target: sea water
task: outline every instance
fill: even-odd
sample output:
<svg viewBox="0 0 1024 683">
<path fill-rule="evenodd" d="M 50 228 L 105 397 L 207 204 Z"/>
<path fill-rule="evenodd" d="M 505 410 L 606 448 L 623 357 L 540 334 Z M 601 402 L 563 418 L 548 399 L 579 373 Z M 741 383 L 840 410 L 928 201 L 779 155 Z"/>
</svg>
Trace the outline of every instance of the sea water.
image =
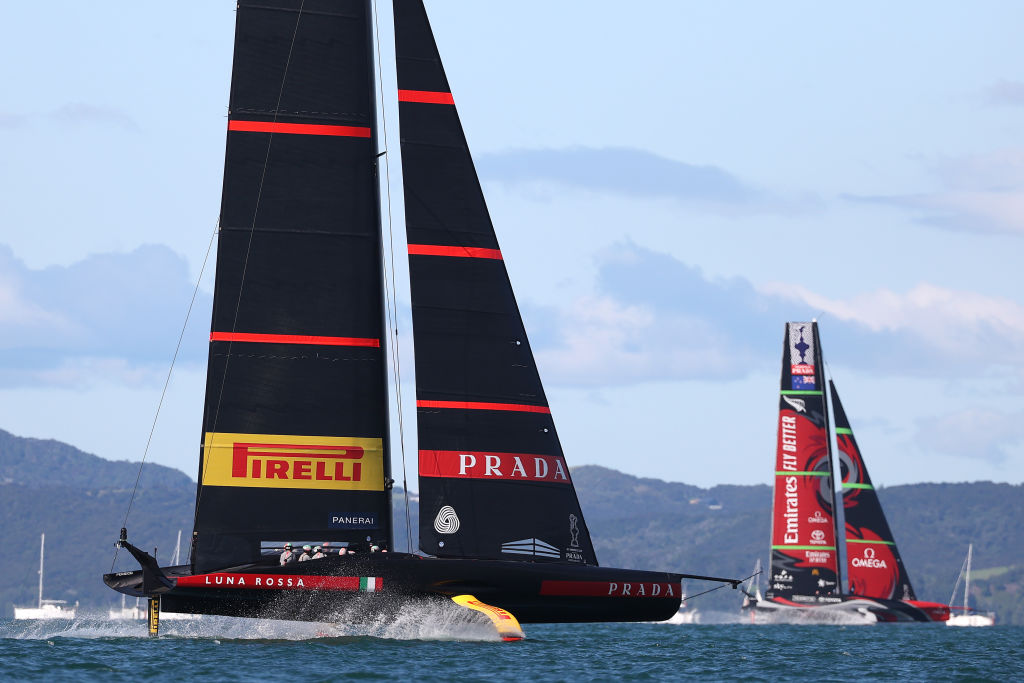
<svg viewBox="0 0 1024 683">
<path fill-rule="evenodd" d="M 499 642 L 489 624 L 459 610 L 413 610 L 393 622 L 355 626 L 209 617 L 193 621 L 163 622 L 159 638 L 147 637 L 145 623 L 80 618 L 72 622 L 0 622 L 0 678 L 5 680 L 110 681 L 207 679 L 229 681 L 276 680 L 327 681 L 357 679 L 586 681 L 631 679 L 652 680 L 961 680 L 1024 681 L 1024 627 L 950 628 L 940 624 L 843 625 L 749 624 L 736 615 L 718 615 L 718 624 L 607 624 L 525 625 L 527 639 L 512 643 Z"/>
</svg>

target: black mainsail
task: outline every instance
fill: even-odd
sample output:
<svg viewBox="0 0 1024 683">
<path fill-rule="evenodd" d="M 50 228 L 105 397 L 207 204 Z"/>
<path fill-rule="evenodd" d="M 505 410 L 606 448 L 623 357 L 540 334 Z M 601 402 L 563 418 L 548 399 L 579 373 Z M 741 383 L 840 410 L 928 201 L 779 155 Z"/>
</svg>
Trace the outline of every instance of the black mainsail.
<svg viewBox="0 0 1024 683">
<path fill-rule="evenodd" d="M 371 20 L 368 0 L 242 0 L 238 3 L 212 326 L 192 561 L 198 571 L 255 561 L 260 557 L 261 542 L 288 539 L 391 540 L 386 372 L 382 350 L 382 258 L 376 166 L 376 116 L 371 56 Z"/>
<path fill-rule="evenodd" d="M 399 107 L 416 367 L 420 500 L 420 548 L 436 556 L 598 564 L 565 460 L 532 352 L 435 41 L 421 0 L 398 0 L 394 3 Z"/>
<path fill-rule="evenodd" d="M 399 611 L 411 600 L 447 600 L 488 615 L 505 639 L 522 637 L 515 615 L 530 622 L 663 621 L 679 609 L 681 578 L 729 579 L 599 567 L 548 408 L 547 401 L 421 0 L 396 0 L 394 6 L 416 360 L 421 502 L 421 545 L 432 557 L 393 552 L 390 495 L 383 275 L 373 77 L 371 0 L 243 0 L 238 5 L 219 245 L 193 547 L 190 564 L 164 568 L 122 534 L 118 545 L 131 553 L 143 569 L 103 575 L 105 583 L 124 594 L 150 598 L 150 633 L 158 631 L 159 606 L 167 611 L 314 620 L 375 618 Z M 332 546 L 292 565 L 280 545 L 297 540 Z"/>
</svg>

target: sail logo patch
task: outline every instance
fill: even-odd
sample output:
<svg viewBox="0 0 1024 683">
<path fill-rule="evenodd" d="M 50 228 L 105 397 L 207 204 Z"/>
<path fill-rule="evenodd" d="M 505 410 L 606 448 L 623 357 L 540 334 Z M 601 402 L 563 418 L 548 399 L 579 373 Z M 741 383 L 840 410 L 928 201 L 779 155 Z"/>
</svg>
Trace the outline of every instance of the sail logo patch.
<svg viewBox="0 0 1024 683">
<path fill-rule="evenodd" d="M 787 396 L 782 396 L 782 399 L 794 409 L 798 413 L 806 412 L 806 404 L 804 399 L 794 398 Z"/>
<path fill-rule="evenodd" d="M 202 485 L 267 488 L 380 491 L 385 489 L 382 440 L 373 438 L 221 433 L 205 434 L 202 474 Z"/>
<path fill-rule="evenodd" d="M 829 524 L 829 519 L 822 514 L 820 510 L 815 510 L 813 515 L 809 517 L 807 521 L 810 523 L 825 524 Z"/>
<path fill-rule="evenodd" d="M 791 375 L 809 377 L 809 382 L 804 383 L 803 387 L 814 388 L 815 367 L 814 363 L 815 353 L 813 336 L 811 332 L 811 325 L 807 323 L 789 323 L 789 342 L 791 369 Z M 796 381 L 793 388 L 797 388 Z"/>
<path fill-rule="evenodd" d="M 436 516 L 433 523 L 433 527 L 436 532 L 440 534 L 454 534 L 460 529 L 460 521 L 453 507 L 446 505 L 441 507 Z"/>
<path fill-rule="evenodd" d="M 584 560 L 582 549 L 579 542 L 579 538 L 580 530 L 578 524 L 578 517 L 574 514 L 569 514 L 569 522 L 570 544 L 566 551 L 566 555 L 565 559 L 571 562 L 583 562 Z"/>
<path fill-rule="evenodd" d="M 372 514 L 349 514 L 337 513 L 330 516 L 328 528 L 335 529 L 365 529 L 376 528 L 379 526 L 376 515 Z"/>
<path fill-rule="evenodd" d="M 791 378 L 791 388 L 794 390 L 816 390 L 816 385 L 814 375 L 797 375 L 793 374 Z"/>
<path fill-rule="evenodd" d="M 561 551 L 556 547 L 542 540 L 534 538 L 530 538 L 502 543 L 500 551 L 504 554 L 510 554 L 529 555 L 554 559 L 561 559 Z"/>
<path fill-rule="evenodd" d="M 850 564 L 855 567 L 880 568 L 888 568 L 884 559 L 880 559 L 876 557 L 876 551 L 870 547 L 866 547 L 863 552 L 863 557 L 853 557 Z"/>
<path fill-rule="evenodd" d="M 419 450 L 419 476 L 464 479 L 477 479 L 542 482 L 569 484 L 568 470 L 562 457 L 536 454 Z"/>
</svg>

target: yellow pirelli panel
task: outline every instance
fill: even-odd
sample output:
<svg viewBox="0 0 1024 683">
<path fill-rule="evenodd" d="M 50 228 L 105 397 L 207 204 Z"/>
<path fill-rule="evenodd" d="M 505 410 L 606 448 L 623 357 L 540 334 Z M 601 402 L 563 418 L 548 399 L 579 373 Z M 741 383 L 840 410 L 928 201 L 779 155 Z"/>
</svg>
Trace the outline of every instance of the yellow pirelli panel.
<svg viewBox="0 0 1024 683">
<path fill-rule="evenodd" d="M 372 438 L 223 433 L 205 433 L 202 485 L 241 487 L 338 490 L 381 491 L 385 489 L 382 439 Z"/>
</svg>

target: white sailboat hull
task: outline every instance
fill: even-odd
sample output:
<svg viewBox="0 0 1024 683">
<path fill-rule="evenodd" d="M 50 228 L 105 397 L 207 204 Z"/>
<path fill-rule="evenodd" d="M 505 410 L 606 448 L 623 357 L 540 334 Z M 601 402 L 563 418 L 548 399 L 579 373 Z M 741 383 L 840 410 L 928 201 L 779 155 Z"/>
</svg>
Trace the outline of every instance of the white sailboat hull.
<svg viewBox="0 0 1024 683">
<path fill-rule="evenodd" d="M 77 608 L 51 604 L 45 604 L 40 607 L 14 607 L 14 620 L 50 620 L 61 619 L 70 620 L 75 618 Z"/>
<path fill-rule="evenodd" d="M 987 627 L 995 625 L 995 620 L 993 616 L 978 614 L 962 614 L 958 615 L 952 615 L 946 623 L 947 626 L 968 627 Z"/>
</svg>

